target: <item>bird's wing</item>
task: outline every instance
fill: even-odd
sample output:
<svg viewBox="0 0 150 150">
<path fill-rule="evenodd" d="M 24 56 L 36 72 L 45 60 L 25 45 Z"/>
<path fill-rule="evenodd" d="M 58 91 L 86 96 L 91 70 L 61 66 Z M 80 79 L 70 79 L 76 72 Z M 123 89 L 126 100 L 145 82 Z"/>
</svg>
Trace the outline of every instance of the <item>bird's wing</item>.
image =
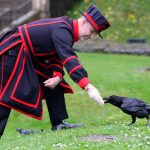
<svg viewBox="0 0 150 150">
<path fill-rule="evenodd" d="M 139 109 L 142 109 L 138 107 L 129 107 L 123 104 L 121 106 L 121 110 L 124 112 L 129 113 L 133 113 L 139 111 Z"/>
<path fill-rule="evenodd" d="M 126 98 L 125 100 L 124 98 L 123 104 L 124 104 L 131 107 L 146 107 L 146 104 L 141 100 L 134 98 Z"/>
<path fill-rule="evenodd" d="M 146 105 L 144 102 L 135 98 L 128 98 L 124 100 L 122 105 L 121 106 L 122 111 L 130 113 L 131 111 L 131 113 L 136 112 L 140 110 L 141 110 L 145 109 Z"/>
</svg>

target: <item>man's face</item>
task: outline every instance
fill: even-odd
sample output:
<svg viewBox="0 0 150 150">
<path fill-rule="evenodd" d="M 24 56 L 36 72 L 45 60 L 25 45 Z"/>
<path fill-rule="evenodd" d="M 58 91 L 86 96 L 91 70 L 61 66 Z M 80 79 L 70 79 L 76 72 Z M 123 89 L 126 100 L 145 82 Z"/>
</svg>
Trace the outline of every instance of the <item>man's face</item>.
<svg viewBox="0 0 150 150">
<path fill-rule="evenodd" d="M 79 26 L 79 39 L 80 41 L 84 41 L 89 39 L 95 35 L 96 35 L 96 33 L 94 29 L 90 23 L 86 20 L 84 20 Z"/>
</svg>

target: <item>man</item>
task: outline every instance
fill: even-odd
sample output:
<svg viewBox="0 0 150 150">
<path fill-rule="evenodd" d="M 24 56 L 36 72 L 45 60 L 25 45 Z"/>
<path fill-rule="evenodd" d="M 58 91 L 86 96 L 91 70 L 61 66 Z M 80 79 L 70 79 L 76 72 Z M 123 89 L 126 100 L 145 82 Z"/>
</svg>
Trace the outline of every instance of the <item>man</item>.
<svg viewBox="0 0 150 150">
<path fill-rule="evenodd" d="M 71 94 L 72 90 L 63 79 L 63 66 L 65 67 L 69 75 L 74 82 L 84 90 L 85 90 L 92 99 L 96 101 L 101 105 L 105 104 L 104 103 L 97 89 L 91 84 L 86 71 L 80 63 L 76 54 L 72 49 L 73 44 L 79 40 L 84 41 L 90 38 L 97 33 L 101 38 L 100 32 L 106 29 L 110 26 L 108 22 L 96 7 L 97 6 L 92 6 L 83 14 L 82 12 L 83 17 L 79 18 L 78 20 L 74 20 L 65 16 L 56 18 L 43 19 L 32 22 L 19 27 L 3 35 L 0 39 L 0 109 L 0 135 L 4 135 L 3 134 L 11 109 L 15 110 L 34 118 L 41 120 L 43 115 L 42 106 L 42 102 L 41 100 L 45 97 L 48 105 L 49 113 L 58 112 L 58 114 L 54 115 L 52 120 L 52 115 L 50 114 L 51 121 L 53 121 L 53 129 L 55 130 L 59 125 L 68 126 L 61 121 L 68 117 L 67 116 L 64 103 L 59 105 L 64 108 L 64 113 L 55 110 L 56 103 L 54 103 L 54 107 L 49 106 L 53 103 L 48 101 L 51 100 L 57 95 L 60 101 L 64 100 L 63 94 L 67 92 Z M 60 119 L 55 119 L 57 117 Z M 61 113 L 63 114 L 61 117 Z"/>
</svg>

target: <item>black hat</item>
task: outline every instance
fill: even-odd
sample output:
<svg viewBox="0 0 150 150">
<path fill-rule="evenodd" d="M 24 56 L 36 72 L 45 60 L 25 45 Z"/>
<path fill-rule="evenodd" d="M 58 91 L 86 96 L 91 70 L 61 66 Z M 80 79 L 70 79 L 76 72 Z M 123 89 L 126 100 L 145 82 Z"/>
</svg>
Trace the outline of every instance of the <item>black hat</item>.
<svg viewBox="0 0 150 150">
<path fill-rule="evenodd" d="M 102 38 L 103 38 L 100 33 L 102 31 L 108 28 L 109 26 L 110 28 L 110 24 L 109 23 L 99 10 L 97 9 L 95 5 L 92 5 L 92 7 L 91 5 L 87 11 L 83 13 L 80 11 L 80 12 L 88 21 L 93 27 L 96 31 L 98 35 Z"/>
</svg>

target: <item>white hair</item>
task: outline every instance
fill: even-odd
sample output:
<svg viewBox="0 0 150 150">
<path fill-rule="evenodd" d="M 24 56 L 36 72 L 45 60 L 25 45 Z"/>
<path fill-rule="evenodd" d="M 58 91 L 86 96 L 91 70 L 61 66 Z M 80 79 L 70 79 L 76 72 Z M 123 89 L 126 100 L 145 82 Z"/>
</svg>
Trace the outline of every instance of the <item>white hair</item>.
<svg viewBox="0 0 150 150">
<path fill-rule="evenodd" d="M 87 20 L 84 16 L 80 16 L 82 17 L 78 18 L 78 21 L 82 20 L 86 20 L 87 22 Z"/>
</svg>

